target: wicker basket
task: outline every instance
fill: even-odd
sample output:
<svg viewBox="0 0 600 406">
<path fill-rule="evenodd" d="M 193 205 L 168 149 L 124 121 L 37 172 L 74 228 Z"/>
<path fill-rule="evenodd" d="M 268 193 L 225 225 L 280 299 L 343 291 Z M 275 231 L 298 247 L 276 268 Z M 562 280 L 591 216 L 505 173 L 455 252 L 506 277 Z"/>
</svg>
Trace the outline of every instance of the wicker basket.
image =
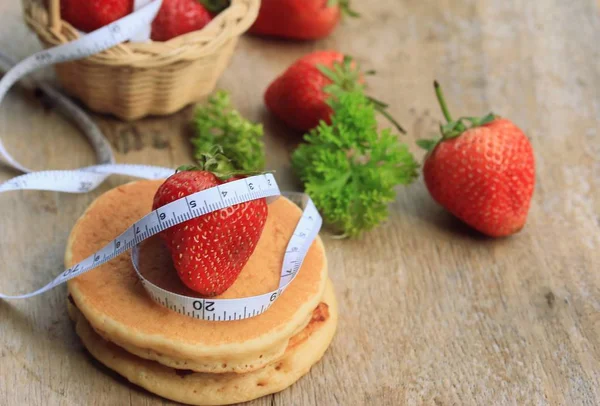
<svg viewBox="0 0 600 406">
<path fill-rule="evenodd" d="M 123 119 L 132 120 L 148 115 L 166 115 L 174 112 L 212 92 L 218 79 L 226 67 L 240 35 L 246 31 L 256 18 L 261 0 L 232 0 L 231 6 L 222 12 L 202 30 L 182 35 L 165 42 L 123 43 L 85 59 L 56 65 L 56 72 L 60 83 L 68 93 L 79 99 L 94 111 L 113 114 Z M 36 33 L 45 47 L 51 47 L 74 40 L 79 36 L 77 30 L 60 18 L 59 0 L 49 0 L 46 8 L 44 0 L 24 0 L 24 13 L 26 22 Z"/>
</svg>

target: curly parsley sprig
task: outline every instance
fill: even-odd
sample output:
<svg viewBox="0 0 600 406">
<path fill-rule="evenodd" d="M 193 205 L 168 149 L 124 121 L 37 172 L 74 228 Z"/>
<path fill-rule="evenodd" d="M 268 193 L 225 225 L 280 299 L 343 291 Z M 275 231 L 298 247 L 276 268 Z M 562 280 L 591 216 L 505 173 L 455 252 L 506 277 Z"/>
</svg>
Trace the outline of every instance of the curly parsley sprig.
<svg viewBox="0 0 600 406">
<path fill-rule="evenodd" d="M 221 145 L 223 154 L 230 159 L 234 169 L 244 171 L 259 171 L 264 169 L 265 161 L 265 153 L 263 139 L 263 125 L 251 122 L 241 116 L 239 112 L 231 108 L 229 95 L 223 91 L 219 91 L 210 97 L 207 104 L 198 108 L 194 116 L 194 124 L 195 134 L 192 139 L 195 158 L 201 160 L 204 154 L 213 149 L 215 145 Z"/>
<path fill-rule="evenodd" d="M 400 184 L 410 184 L 417 176 L 418 164 L 406 146 L 387 129 L 378 132 L 375 114 L 376 107 L 361 90 L 341 92 L 328 101 L 334 112 L 331 124 L 323 122 L 304 137 L 306 143 L 299 146 L 292 155 L 292 165 L 327 224 L 344 237 L 354 237 L 374 227 L 388 218 L 388 204 L 395 200 L 396 194 L 394 187 Z"/>
</svg>

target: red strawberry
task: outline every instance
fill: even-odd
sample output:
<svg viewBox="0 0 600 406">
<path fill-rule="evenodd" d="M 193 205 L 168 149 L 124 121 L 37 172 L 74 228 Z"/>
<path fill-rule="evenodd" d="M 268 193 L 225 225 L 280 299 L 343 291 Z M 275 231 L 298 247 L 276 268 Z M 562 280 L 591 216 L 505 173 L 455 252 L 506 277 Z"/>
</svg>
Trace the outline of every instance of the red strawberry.
<svg viewBox="0 0 600 406">
<path fill-rule="evenodd" d="M 330 123 L 332 110 L 326 101 L 338 92 L 362 89 L 363 85 L 363 76 L 354 62 L 348 57 L 336 51 L 318 51 L 301 57 L 294 63 L 280 76 L 271 83 L 265 94 L 265 104 L 271 112 L 290 127 L 298 131 L 305 132 L 317 126 L 321 120 Z M 386 105 L 370 97 L 377 110 L 384 114 L 401 132 L 405 132 L 385 111 Z"/>
<path fill-rule="evenodd" d="M 328 68 L 333 68 L 335 63 L 342 63 L 344 60 L 344 54 L 336 51 L 330 50 L 325 50 L 323 51 L 316 51 L 305 55 L 297 60 L 296 62 L 305 62 L 316 67 L 318 65 L 322 65 Z M 355 67 L 355 64 L 352 64 L 352 67 Z"/>
<path fill-rule="evenodd" d="M 78 29 L 87 32 L 93 31 L 110 23 L 131 13 L 133 9 L 133 0 L 61 0 L 60 5 L 62 18 Z"/>
<path fill-rule="evenodd" d="M 331 33 L 338 23 L 342 13 L 354 17 L 359 16 L 349 8 L 349 0 L 262 0 L 261 5 L 257 19 L 250 29 L 251 33 L 262 35 L 305 40 L 312 40 L 326 37 Z"/>
<path fill-rule="evenodd" d="M 208 10 L 197 0 L 164 0 L 157 15 L 152 24 L 151 39 L 155 41 L 165 41 L 183 34 L 201 29 L 211 21 L 212 17 Z"/>
<path fill-rule="evenodd" d="M 436 94 L 448 123 L 441 127 L 442 139 L 438 142 L 423 140 L 418 144 L 429 150 L 423 169 L 425 182 L 432 197 L 450 212 L 472 227 L 491 237 L 507 236 L 519 231 L 525 224 L 535 183 L 535 167 L 532 147 L 526 135 L 509 120 L 490 114 L 482 118 L 463 118 L 453 122 L 448 112 L 439 85 L 435 82 Z"/>
<path fill-rule="evenodd" d="M 160 234 L 170 251 L 174 265 L 182 282 L 191 289 L 205 296 L 213 296 L 221 294 L 233 284 L 255 249 L 265 224 L 268 212 L 266 201 L 264 198 L 232 206 L 185 222 L 164 231 Z M 159 188 L 154 197 L 153 210 L 180 198 L 214 186 L 235 180 L 239 177 L 222 180 L 212 172 L 205 170 L 184 170 L 169 177 Z M 208 161 L 203 167 L 210 167 Z"/>
<path fill-rule="evenodd" d="M 325 101 L 330 97 L 324 90 L 325 86 L 331 84 L 331 80 L 326 77 L 313 65 L 303 62 L 297 62 L 270 85 L 265 94 L 265 102 L 268 109 L 288 126 L 298 131 L 305 132 L 317 126 L 322 119 L 330 124 L 332 109 Z"/>
<path fill-rule="evenodd" d="M 317 51 L 301 58 L 294 63 L 269 86 L 265 94 L 265 102 L 270 111 L 290 127 L 301 132 L 305 132 L 317 126 L 322 119 L 330 124 L 332 109 L 325 101 L 331 96 L 325 92 L 325 87 L 333 83 L 331 79 L 326 76 L 316 66 L 321 65 L 331 69 L 335 63 L 343 63 L 344 55 L 335 51 Z"/>
</svg>

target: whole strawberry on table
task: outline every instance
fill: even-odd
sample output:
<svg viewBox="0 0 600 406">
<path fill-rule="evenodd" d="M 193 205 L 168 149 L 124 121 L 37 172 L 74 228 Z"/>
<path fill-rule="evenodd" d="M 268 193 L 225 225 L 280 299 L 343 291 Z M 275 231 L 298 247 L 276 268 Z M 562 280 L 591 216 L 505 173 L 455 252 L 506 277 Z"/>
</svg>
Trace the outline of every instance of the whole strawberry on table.
<svg viewBox="0 0 600 406">
<path fill-rule="evenodd" d="M 163 0 L 160 10 L 152 24 L 151 39 L 155 41 L 165 41 L 183 34 L 201 29 L 205 26 L 221 11 L 229 5 L 229 0 Z M 61 14 L 62 18 L 78 29 L 87 32 L 93 31 L 113 22 L 133 12 L 134 0 L 61 0 Z"/>
<path fill-rule="evenodd" d="M 174 266 L 182 282 L 188 287 L 206 297 L 219 295 L 229 288 L 235 281 L 252 254 L 259 240 L 266 222 L 268 211 L 266 199 L 262 198 L 231 206 L 187 221 L 162 231 L 160 235 L 170 252 Z M 178 199 L 203 190 L 243 178 L 243 175 L 236 175 L 229 160 L 222 154 L 220 148 L 210 153 L 206 153 L 196 167 L 182 167 L 159 187 L 155 195 L 152 209 L 154 210 Z"/>
<path fill-rule="evenodd" d="M 338 97 L 342 92 L 364 91 L 364 76 L 373 72 L 361 72 L 356 62 L 352 58 L 337 51 L 328 50 L 313 52 L 298 59 L 270 84 L 265 93 L 264 97 L 267 108 L 290 128 L 300 132 L 306 132 L 316 127 L 322 120 L 330 125 L 333 112 L 330 102 L 332 98 Z M 386 111 L 388 105 L 372 97 L 367 97 L 378 112 L 383 115 L 401 132 L 405 132 L 401 125 Z"/>
<path fill-rule="evenodd" d="M 261 5 L 257 19 L 249 31 L 253 34 L 299 40 L 314 40 L 326 37 L 334 30 L 343 15 L 351 17 L 358 17 L 357 13 L 351 9 L 349 0 L 262 0 Z"/>
<path fill-rule="evenodd" d="M 439 84 L 434 82 L 436 94 L 447 123 L 440 127 L 442 137 L 438 140 L 420 140 L 417 144 L 428 150 L 423 169 L 425 183 L 432 197 L 450 212 L 473 228 L 491 237 L 501 237 L 510 235 L 522 229 L 525 224 L 535 184 L 535 166 L 532 146 L 523 131 L 507 119 L 499 117 L 491 113 L 483 117 L 466 117 L 453 120 L 449 112 Z"/>
</svg>

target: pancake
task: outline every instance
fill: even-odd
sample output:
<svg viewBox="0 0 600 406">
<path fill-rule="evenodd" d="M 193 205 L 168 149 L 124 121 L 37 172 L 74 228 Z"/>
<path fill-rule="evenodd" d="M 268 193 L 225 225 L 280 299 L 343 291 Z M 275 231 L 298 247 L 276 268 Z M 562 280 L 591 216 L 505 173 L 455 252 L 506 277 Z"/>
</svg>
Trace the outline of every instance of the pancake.
<svg viewBox="0 0 600 406">
<path fill-rule="evenodd" d="M 248 401 L 263 396 L 280 391 L 290 386 L 308 372 L 313 365 L 320 360 L 332 340 L 337 325 L 338 315 L 337 302 L 330 282 L 328 282 L 321 302 L 313 312 L 311 320 L 306 328 L 292 338 L 282 358 L 258 370 L 242 374 L 231 373 L 221 374 L 212 374 L 187 371 L 179 371 L 165 366 L 157 362 L 140 358 L 105 340 L 95 332 L 79 310 L 69 302 L 69 313 L 75 322 L 77 332 L 85 346 L 92 356 L 133 383 L 163 397 L 179 402 L 196 405 L 222 405 Z"/>
<path fill-rule="evenodd" d="M 68 282 L 68 290 L 78 308 L 99 335 L 141 357 L 163 363 L 168 366 L 210 373 L 246 372 L 258 369 L 282 356 L 291 337 L 306 325 L 312 312 L 320 302 L 327 281 L 327 264 L 322 242 L 318 237 L 312 245 L 296 278 L 268 311 L 261 315 L 250 319 L 222 322 L 213 322 L 194 319 L 176 313 L 152 301 L 144 290 L 133 269 L 128 252 L 101 266 Z M 65 256 L 65 263 L 68 268 L 95 252 L 151 210 L 153 195 L 163 181 L 139 181 L 123 185 L 107 192 L 96 199 L 77 222 L 70 235 Z M 269 205 L 269 213 L 265 227 L 255 251 L 235 282 L 220 298 L 246 297 L 267 292 L 277 287 L 285 248 L 301 215 L 301 210 L 287 199 L 281 197 Z M 168 255 L 163 251 L 144 247 L 143 266 L 152 280 L 175 291 L 191 294 L 179 280 L 175 272 L 164 268 L 169 266 Z"/>
</svg>

